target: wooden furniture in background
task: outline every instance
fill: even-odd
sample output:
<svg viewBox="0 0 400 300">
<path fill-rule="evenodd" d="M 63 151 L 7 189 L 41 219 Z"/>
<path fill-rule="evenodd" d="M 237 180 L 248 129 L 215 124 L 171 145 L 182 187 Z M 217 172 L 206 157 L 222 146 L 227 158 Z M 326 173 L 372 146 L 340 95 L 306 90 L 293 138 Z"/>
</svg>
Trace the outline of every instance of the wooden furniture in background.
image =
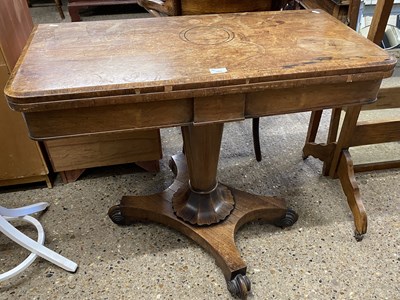
<svg viewBox="0 0 400 300">
<path fill-rule="evenodd" d="M 8 106 L 3 93 L 4 88 L 11 72 L 19 57 L 33 27 L 33 23 L 29 11 L 26 0 L 2 0 L 0 6 L 0 99 L 0 186 L 45 181 L 48 187 L 52 186 L 47 166 L 38 143 L 31 140 L 27 135 L 28 131 L 21 115 L 11 110 Z"/>
<path fill-rule="evenodd" d="M 55 0 L 55 4 L 59 13 L 61 18 L 64 19 L 65 19 L 65 16 L 62 8 L 62 4 L 61 0 Z"/>
<path fill-rule="evenodd" d="M 117 5 L 136 4 L 138 0 L 68 0 L 68 9 L 71 19 L 72 22 L 81 21 L 81 19 L 79 15 L 79 11 L 86 8 L 100 6 Z"/>
<path fill-rule="evenodd" d="M 350 147 L 393 142 L 400 142 L 400 111 L 398 111 L 398 116 L 385 119 L 375 119 L 360 121 L 358 121 L 353 137 L 350 143 Z M 362 106 L 362 111 L 373 111 L 385 109 L 400 109 L 400 65 L 398 61 L 395 72 L 391 80 L 384 80 L 382 83 L 381 88 L 378 94 L 378 101 L 370 105 L 366 105 Z M 400 156 L 396 159 L 369 163 L 363 163 L 354 165 L 354 172 L 360 172 L 396 168 L 400 168 Z"/>
<path fill-rule="evenodd" d="M 361 1 L 359 0 L 294 0 L 298 1 L 301 6 L 307 9 L 322 9 L 349 26 L 350 27 L 356 30 L 359 12 Z"/>
<path fill-rule="evenodd" d="M 136 132 L 126 131 L 88 135 L 49 140 L 44 142 L 48 154 L 54 171 L 59 172 L 64 183 L 72 182 L 78 179 L 81 174 L 88 168 L 129 163 L 134 163 L 147 171 L 154 173 L 159 171 L 159 160 L 162 156 L 160 133 L 158 129 L 152 130 L 144 130 Z"/>
<path fill-rule="evenodd" d="M 62 19 L 65 19 L 65 16 L 62 8 L 62 4 L 61 0 L 54 0 L 55 4 L 56 7 L 59 14 Z M 32 7 L 32 0 L 27 0 L 29 7 Z"/>
<path fill-rule="evenodd" d="M 162 156 L 160 136 L 159 129 L 150 129 L 139 132 L 123 131 L 113 134 L 104 134 L 80 136 L 73 139 L 69 138 L 62 138 L 45 142 L 44 144 L 52 167 L 55 172 L 59 172 L 64 183 L 76 181 L 86 168 L 105 166 L 127 163 L 135 163 L 149 172 L 159 172 L 159 160 Z M 38 143 L 31 141 L 27 136 L 26 126 L 20 115 L 10 110 L 5 101 L 1 101 L 0 105 L 1 111 L 1 138 L 2 142 L 0 157 L 2 162 L 0 172 L 0 185 L 6 185 L 38 181 L 46 181 L 48 186 L 52 186 L 48 176 L 49 171 Z M 5 86 L 9 74 L 16 63 L 24 47 L 33 28 L 33 24 L 26 1 L 19 0 L 10 5 L 11 0 L 1 2 L 0 38 L 2 54 L 3 52 L 6 63 L 0 54 L 1 86 Z"/>
<path fill-rule="evenodd" d="M 208 0 L 138 0 L 137 3 L 156 16 L 168 16 L 191 15 L 222 13 L 244 12 L 277 10 L 282 6 L 281 1 L 267 0 L 255 0 L 251 1 L 233 0 L 222 0 L 218 1 Z"/>
<path fill-rule="evenodd" d="M 400 108 L 400 77 L 396 84 L 389 86 L 384 80 L 378 94 L 378 101 L 371 105 L 359 106 L 355 108 L 345 109 L 346 113 L 346 118 L 352 116 L 351 122 L 343 121 L 342 129 L 339 139 L 337 136 L 342 108 L 337 108 L 332 110 L 331 119 L 327 140 L 327 144 L 323 146 L 330 152 L 335 144 L 343 150 L 335 153 L 335 160 L 327 159 L 325 151 L 321 151 L 321 145 L 318 146 L 315 142 L 322 113 L 323 110 L 313 111 L 311 116 L 310 123 L 303 152 L 303 157 L 306 158 L 311 155 L 316 157 L 324 161 L 323 175 L 334 177 L 339 176 L 344 192 L 347 197 L 348 203 L 353 213 L 356 230 L 355 236 L 360 241 L 367 230 L 367 215 L 360 195 L 358 186 L 354 175 L 354 171 L 367 171 L 388 168 L 400 167 L 400 160 L 376 163 L 372 163 L 354 166 L 348 150 L 351 147 L 374 144 L 400 141 L 400 118 L 385 120 L 376 120 L 357 122 L 358 113 L 355 111 L 367 110 Z M 368 39 L 379 45 L 382 41 L 387 23 L 394 0 L 378 0 L 368 36 Z M 395 76 L 399 76 L 399 70 L 397 65 Z"/>
<path fill-rule="evenodd" d="M 50 140 L 54 138 L 130 130 L 182 126 L 185 153 L 174 157 L 173 170 L 178 174 L 172 185 L 163 192 L 147 196 L 124 196 L 120 204 L 110 209 L 109 215 L 118 225 L 139 221 L 154 221 L 173 227 L 197 242 L 213 255 L 221 268 L 232 293 L 244 299 L 250 289 L 250 281 L 246 276 L 246 265 L 234 243 L 234 234 L 245 223 L 258 219 L 284 227 L 292 225 L 297 219 L 297 214 L 286 207 L 285 199 L 250 194 L 218 182 L 217 171 L 223 123 L 249 118 L 345 106 L 351 107 L 374 101 L 383 77 L 390 77 L 396 62 L 384 51 L 323 11 L 300 11 L 264 12 L 118 20 L 111 22 L 61 23 L 57 26 L 42 24 L 36 29 L 19 65 L 14 71 L 5 91 L 11 108 L 23 113 L 28 125 L 31 137 L 38 140 Z M 346 116 L 345 123 L 356 118 L 357 108 Z M 341 153 L 342 149 L 334 144 L 329 147 L 335 153 Z M 36 77 L 25 79 L 34 69 Z M 314 30 L 317 23 L 320 30 Z M 154 40 L 159 46 L 154 48 Z"/>
</svg>

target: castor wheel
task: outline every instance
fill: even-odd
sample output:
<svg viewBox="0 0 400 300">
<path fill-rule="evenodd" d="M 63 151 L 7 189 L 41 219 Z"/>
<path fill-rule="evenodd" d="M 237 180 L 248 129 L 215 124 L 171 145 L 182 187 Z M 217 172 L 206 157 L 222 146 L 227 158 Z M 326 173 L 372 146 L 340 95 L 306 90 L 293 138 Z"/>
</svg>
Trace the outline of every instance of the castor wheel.
<svg viewBox="0 0 400 300">
<path fill-rule="evenodd" d="M 293 210 L 289 208 L 288 208 L 286 212 L 286 215 L 280 220 L 275 223 L 276 226 L 283 228 L 289 227 L 295 224 L 298 219 L 298 217 L 297 213 Z"/>
<path fill-rule="evenodd" d="M 250 291 L 251 287 L 251 283 L 249 279 L 246 275 L 238 274 L 235 278 L 227 283 L 229 292 L 234 296 L 244 300 L 247 299 L 247 296 Z"/>
<path fill-rule="evenodd" d="M 359 242 L 362 241 L 364 237 L 364 234 L 362 233 L 360 233 L 356 230 L 355 229 L 354 236 L 354 237 L 358 243 Z"/>
<path fill-rule="evenodd" d="M 125 219 L 121 212 L 121 210 L 119 205 L 114 205 L 116 206 L 113 206 L 109 209 L 108 214 L 111 220 L 116 224 L 121 225 L 125 225 Z"/>
</svg>

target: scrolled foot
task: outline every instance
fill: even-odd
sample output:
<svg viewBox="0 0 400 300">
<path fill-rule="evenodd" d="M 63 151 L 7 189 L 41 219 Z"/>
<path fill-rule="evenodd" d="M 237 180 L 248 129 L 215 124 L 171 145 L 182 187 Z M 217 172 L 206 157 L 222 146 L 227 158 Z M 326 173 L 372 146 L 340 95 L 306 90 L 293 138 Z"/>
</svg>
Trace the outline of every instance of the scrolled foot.
<svg viewBox="0 0 400 300">
<path fill-rule="evenodd" d="M 126 224 L 125 219 L 121 212 L 120 206 L 118 205 L 114 205 L 116 206 L 113 206 L 109 209 L 108 214 L 111 220 L 116 224 L 120 225 L 124 225 Z"/>
<path fill-rule="evenodd" d="M 247 296 L 251 289 L 251 282 L 249 279 L 246 275 L 238 274 L 235 278 L 227 283 L 229 292 L 234 296 L 239 298 L 242 299 L 247 299 Z"/>
<path fill-rule="evenodd" d="M 298 217 L 297 213 L 293 210 L 289 208 L 288 208 L 286 212 L 286 215 L 280 220 L 275 223 L 275 227 L 276 226 L 283 228 L 289 227 L 295 224 L 298 219 Z"/>
</svg>

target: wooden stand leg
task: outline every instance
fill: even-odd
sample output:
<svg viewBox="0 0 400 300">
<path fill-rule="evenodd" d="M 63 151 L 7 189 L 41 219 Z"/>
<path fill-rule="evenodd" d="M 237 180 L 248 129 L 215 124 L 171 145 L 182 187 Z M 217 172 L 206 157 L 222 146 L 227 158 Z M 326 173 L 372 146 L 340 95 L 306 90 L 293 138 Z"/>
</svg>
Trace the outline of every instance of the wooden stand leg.
<svg viewBox="0 0 400 300">
<path fill-rule="evenodd" d="M 350 146 L 351 141 L 357 122 L 359 114 L 361 110 L 361 105 L 356 105 L 358 106 L 353 106 L 348 108 L 344 119 L 338 140 L 330 161 L 329 176 L 333 178 L 337 178 L 337 173 L 336 173 L 338 166 L 340 157 L 343 150 L 347 150 Z M 332 119 L 331 122 L 332 124 Z"/>
<path fill-rule="evenodd" d="M 321 110 L 317 111 L 312 111 L 310 118 L 305 144 L 314 143 L 316 139 L 317 134 L 320 123 L 321 117 L 323 112 L 324 111 Z M 304 148 L 303 151 L 303 159 L 305 159 L 309 156 L 308 154 L 304 152 Z"/>
<path fill-rule="evenodd" d="M 365 209 L 360 195 L 359 188 L 354 175 L 353 163 L 350 155 L 348 151 L 344 150 L 341 156 L 337 172 L 344 192 L 347 198 L 348 203 L 351 210 L 354 218 L 355 228 L 355 237 L 357 241 L 361 241 L 364 235 L 367 231 L 367 217 Z"/>
<path fill-rule="evenodd" d="M 173 156 L 170 166 L 176 175 L 176 179 L 169 188 L 158 194 L 147 196 L 127 196 L 123 197 L 120 204 L 110 208 L 109 215 L 112 221 L 118 224 L 128 224 L 139 221 L 150 221 L 160 223 L 173 228 L 192 239 L 200 245 L 212 255 L 223 272 L 226 279 L 230 292 L 244 300 L 251 287 L 250 281 L 246 275 L 246 265 L 236 247 L 234 239 L 235 232 L 245 223 L 255 220 L 261 220 L 282 227 L 292 226 L 297 220 L 297 213 L 287 208 L 284 200 L 279 198 L 254 195 L 238 190 L 217 182 L 216 175 L 221 137 L 222 137 L 223 124 L 214 124 L 202 126 L 191 126 L 183 128 L 184 141 L 187 157 L 183 154 Z M 231 204 L 233 208 L 225 208 Z"/>
<path fill-rule="evenodd" d="M 327 140 L 327 144 L 331 144 L 335 142 L 336 142 L 340 120 L 341 113 L 342 109 L 340 108 L 334 108 L 336 109 L 332 109 L 331 117 L 330 119 L 330 123 Z M 323 165 L 323 167 L 322 172 L 324 176 L 328 176 L 331 166 L 331 160 L 326 160 Z"/>
<path fill-rule="evenodd" d="M 310 122 L 310 127 L 307 136 L 306 144 L 303 149 L 303 157 L 307 157 L 311 155 L 318 158 L 324 162 L 323 175 L 335 178 L 339 177 L 344 192 L 354 217 L 354 221 L 356 229 L 355 236 L 358 241 L 362 239 L 367 230 L 367 217 L 364 206 L 361 199 L 358 186 L 355 179 L 353 165 L 350 154 L 348 150 L 351 144 L 351 140 L 357 121 L 361 108 L 361 104 L 347 109 L 345 118 L 343 122 L 342 129 L 339 138 L 336 143 L 339 124 L 341 109 L 333 109 L 331 119 L 327 143 L 325 144 L 314 144 L 316 131 L 319 128 L 314 124 L 319 124 L 319 117 L 317 113 L 313 113 Z"/>
</svg>

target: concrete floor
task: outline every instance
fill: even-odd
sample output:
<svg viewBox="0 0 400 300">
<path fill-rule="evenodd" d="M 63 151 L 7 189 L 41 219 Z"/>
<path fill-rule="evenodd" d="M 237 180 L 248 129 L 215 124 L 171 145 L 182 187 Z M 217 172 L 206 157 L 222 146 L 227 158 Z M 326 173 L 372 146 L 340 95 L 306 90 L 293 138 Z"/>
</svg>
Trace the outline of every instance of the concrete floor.
<svg viewBox="0 0 400 300">
<path fill-rule="evenodd" d="M 312 158 L 302 161 L 301 151 L 306 133 L 309 113 L 261 118 L 262 162 L 256 162 L 252 151 L 251 121 L 230 123 L 225 126 L 219 166 L 219 181 L 253 193 L 283 197 L 299 215 L 299 220 L 292 228 L 284 230 L 255 222 L 244 226 L 236 235 L 237 245 L 248 266 L 248 275 L 252 283 L 252 292 L 248 299 L 400 299 L 400 173 L 399 169 L 357 174 L 357 179 L 368 215 L 368 233 L 361 243 L 352 238 L 354 227 L 351 214 L 339 182 L 321 175 L 322 162 Z M 0 299 L 231 299 L 222 273 L 208 254 L 184 236 L 174 231 L 155 224 L 137 224 L 123 227 L 112 224 L 107 215 L 108 207 L 117 204 L 122 195 L 139 195 L 157 193 L 168 186 L 174 178 L 167 165 L 169 157 L 181 150 L 182 144 L 179 128 L 161 130 L 164 156 L 161 162 L 161 172 L 155 175 L 142 172 L 132 164 L 87 170 L 78 182 L 63 185 L 58 176 L 53 189 L 40 185 L 0 188 L 2 206 L 16 207 L 46 200 L 51 204 L 47 211 L 37 216 L 46 230 L 46 246 L 77 262 L 80 266 L 75 274 L 68 273 L 39 257 L 25 272 L 11 280 L 0 283 Z M 22 261 L 29 253 L 0 234 L 0 272 L 4 272 Z M 358 160 L 374 158 L 377 152 L 384 156 L 400 157 L 400 143 L 356 153 Z M 31 8 L 35 22 L 59 22 L 59 17 L 54 7 Z M 36 233 L 30 226 L 19 226 L 21 230 L 34 238 Z M 324 114 L 322 128 L 325 134 L 329 115 Z M 97 19 L 88 13 L 84 20 Z M 117 16 L 102 16 L 98 18 L 112 18 Z M 133 15 L 118 15 L 126 18 Z"/>
</svg>

